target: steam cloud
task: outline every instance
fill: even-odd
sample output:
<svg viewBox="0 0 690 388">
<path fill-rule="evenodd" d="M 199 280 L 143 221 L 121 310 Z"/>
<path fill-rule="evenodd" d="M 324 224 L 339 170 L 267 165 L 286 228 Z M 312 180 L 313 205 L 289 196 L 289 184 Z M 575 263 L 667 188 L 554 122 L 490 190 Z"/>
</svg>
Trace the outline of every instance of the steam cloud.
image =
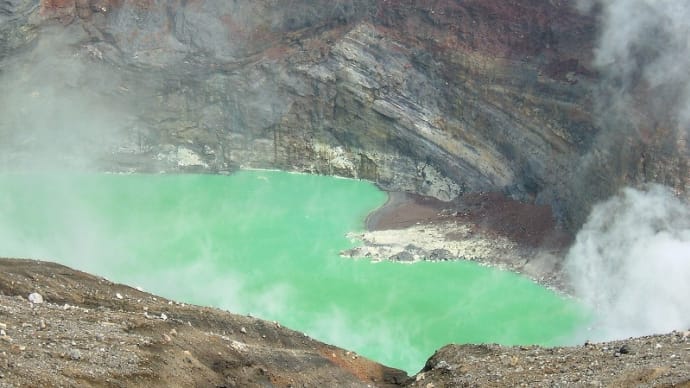
<svg viewBox="0 0 690 388">
<path fill-rule="evenodd" d="M 690 206 L 676 197 L 671 189 L 652 184 L 641 190 L 626 188 L 617 195 L 594 207 L 567 256 L 565 268 L 576 294 L 593 308 L 595 316 L 594 332 L 589 334 L 592 339 L 603 340 L 690 328 L 690 283 Z M 676 127 L 678 138 L 687 139 L 690 110 L 690 3 L 682 0 L 622 0 L 606 1 L 582 0 L 578 3 L 584 12 L 599 6 L 601 13 L 601 34 L 595 54 L 594 64 L 600 71 L 605 81 L 600 91 L 599 112 L 608 116 L 602 120 L 607 131 L 635 131 L 634 117 L 646 114 L 652 121 L 665 120 Z"/>
<path fill-rule="evenodd" d="M 578 234 L 576 243 L 568 254 L 567 271 L 571 276 L 575 293 L 595 309 L 596 319 L 593 335 L 599 339 L 624 337 L 666 332 L 690 327 L 690 282 L 690 208 L 663 186 L 653 185 L 645 191 L 627 188 L 619 195 L 595 206 L 588 220 Z"/>
<path fill-rule="evenodd" d="M 86 33 L 78 26 L 70 26 L 58 30 L 48 27 L 41 33 L 32 49 L 4 58 L 0 58 L 0 84 L 4 88 L 0 98 L 0 136 L 2 140 L 0 158 L 0 169 L 6 171 L 31 170 L 40 171 L 71 168 L 82 170 L 98 170 L 104 159 L 108 159 L 112 153 L 121 149 L 128 139 L 125 132 L 134 122 L 134 112 L 118 92 L 118 85 L 122 82 L 118 75 L 111 71 L 101 61 L 96 61 L 82 42 L 86 41 Z"/>
<path fill-rule="evenodd" d="M 690 4 L 681 0 L 621 0 L 607 1 L 581 0 L 579 4 L 583 10 L 591 9 L 597 3 L 602 7 L 601 34 L 595 54 L 594 64 L 602 73 L 606 80 L 603 92 L 607 94 L 607 113 L 615 113 L 616 119 L 623 119 L 625 115 L 633 116 L 642 108 L 659 117 L 670 117 L 678 121 L 679 126 L 687 128 L 690 123 L 690 43 L 690 33 Z M 633 96 L 636 89 L 647 89 L 651 98 L 637 102 Z"/>
</svg>

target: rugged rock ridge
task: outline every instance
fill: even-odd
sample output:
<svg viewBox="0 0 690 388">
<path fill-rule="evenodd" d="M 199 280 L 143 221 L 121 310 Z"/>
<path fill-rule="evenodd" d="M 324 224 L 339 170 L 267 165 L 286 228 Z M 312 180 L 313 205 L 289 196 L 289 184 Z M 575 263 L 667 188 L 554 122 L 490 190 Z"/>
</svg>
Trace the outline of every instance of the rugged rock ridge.
<svg viewBox="0 0 690 388">
<path fill-rule="evenodd" d="M 436 385 L 460 387 L 471 386 L 494 387 L 517 386 L 560 387 L 579 386 L 614 387 L 644 387 L 648 386 L 663 387 L 690 387 L 687 347 L 690 332 L 680 332 L 662 336 L 658 335 L 605 343 L 586 343 L 581 346 L 567 348 L 515 347 L 510 348 L 493 345 L 449 345 L 439 350 L 430 358 L 422 371 L 415 376 L 415 381 L 408 386 L 417 387 L 427 387 L 431 384 Z"/>
<path fill-rule="evenodd" d="M 687 145 L 682 138 L 671 144 L 653 125 L 645 142 L 621 133 L 614 141 L 628 141 L 626 150 L 592 149 L 600 131 L 592 116 L 593 88 L 599 77 L 589 65 L 596 34 L 594 16 L 579 14 L 569 2 L 438 1 L 351 0 L 308 2 L 221 2 L 116 0 L 12 0 L 3 3 L 0 15 L 0 71 L 12 79 L 10 85 L 27 104 L 43 105 L 38 88 L 48 85 L 60 95 L 97 113 L 89 127 L 107 127 L 106 132 L 89 136 L 87 129 L 55 149 L 48 135 L 16 130 L 24 117 L 0 123 L 0 129 L 8 140 L 3 163 L 6 169 L 42 153 L 52 166 L 58 160 L 110 170 L 163 171 L 182 170 L 225 172 L 241 166 L 295 170 L 371 179 L 387 190 L 415 192 L 447 200 L 467 192 L 502 191 L 516 198 L 551 205 L 562 221 L 580 220 L 590 204 L 626 183 L 650 180 L 664 181 L 684 192 L 688 181 L 682 168 L 687 160 Z M 80 116 L 69 107 L 57 107 L 52 113 L 37 107 L 38 115 Z M 590 162 L 578 169 L 584 156 Z M 114 116 L 102 111 L 105 105 Z"/>
</svg>

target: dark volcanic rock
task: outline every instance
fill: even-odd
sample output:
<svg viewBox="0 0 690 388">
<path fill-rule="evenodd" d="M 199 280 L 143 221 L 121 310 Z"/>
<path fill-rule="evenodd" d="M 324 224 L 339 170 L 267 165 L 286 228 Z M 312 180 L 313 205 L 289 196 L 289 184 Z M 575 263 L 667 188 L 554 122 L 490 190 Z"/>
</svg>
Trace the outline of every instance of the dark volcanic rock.
<svg viewBox="0 0 690 388">
<path fill-rule="evenodd" d="M 414 261 L 414 257 L 413 254 L 408 251 L 402 251 L 390 257 L 390 260 L 402 262 L 410 262 Z"/>
<path fill-rule="evenodd" d="M 454 258 L 454 257 L 451 252 L 446 249 L 435 249 L 429 252 L 429 253 L 425 259 L 432 260 L 450 260 Z"/>
<path fill-rule="evenodd" d="M 517 1 L 436 1 L 351 0 L 279 3 L 263 1 L 203 2 L 120 0 L 11 0 L 0 5 L 0 81 L 14 92 L 5 96 L 3 116 L 11 118 L 0 123 L 3 142 L 2 167 L 67 164 L 125 171 L 192 171 L 227 172 L 241 166 L 278 168 L 369 179 L 390 190 L 409 191 L 448 200 L 466 192 L 503 191 L 516 198 L 551 205 L 561 220 L 579 220 L 594 200 L 605 196 L 627 181 L 675 176 L 669 183 L 681 189 L 687 178 L 681 170 L 666 171 L 656 160 L 677 159 L 677 145 L 663 143 L 663 133 L 653 132 L 643 146 L 628 137 L 620 139 L 631 147 L 592 153 L 592 145 L 599 131 L 592 116 L 592 91 L 599 75 L 589 66 L 595 39 L 595 16 L 579 14 L 569 2 Z M 64 127 L 57 143 L 53 131 L 45 132 L 46 121 Z M 576 169 L 585 155 L 590 163 Z M 49 96 L 61 95 L 62 106 Z M 617 179 L 622 168 L 628 178 Z M 646 160 L 639 166 L 639 150 Z M 672 157 L 657 156 L 670 150 Z"/>
<path fill-rule="evenodd" d="M 690 342 L 686 334 L 674 333 L 666 335 L 650 336 L 627 340 L 562 348 L 542 348 L 537 346 L 505 347 L 497 345 L 449 345 L 440 349 L 429 359 L 424 368 L 410 385 L 414 387 L 445 386 L 469 386 L 494 387 L 517 386 L 551 387 L 556 386 L 594 386 L 617 387 L 640 386 L 679 386 L 686 387 L 690 385 L 690 370 L 686 367 L 690 361 L 687 347 Z M 641 357 L 615 356 L 612 351 L 633 343 L 645 355 Z"/>
<path fill-rule="evenodd" d="M 0 52 L 7 74 L 37 66 L 47 57 L 61 66 L 73 68 L 72 61 L 78 62 L 79 76 L 48 80 L 34 76 L 11 85 L 20 93 L 32 95 L 36 86 L 46 83 L 69 101 L 76 88 L 99 99 L 97 106 L 118 106 L 117 115 L 127 119 L 110 131 L 110 142 L 85 159 L 103 169 L 228 171 L 239 166 L 280 168 L 371 179 L 388 189 L 413 191 L 448 200 L 468 190 L 507 189 L 519 196 L 533 196 L 551 190 L 574 158 L 585 149 L 594 131 L 586 109 L 591 72 L 586 67 L 593 31 L 593 23 L 565 6 L 522 4 L 509 6 L 483 2 L 337 1 L 275 3 L 267 2 L 87 1 L 14 1 L 3 5 L 3 41 Z M 17 121 L 10 121 L 0 129 L 14 135 L 10 147 L 27 151 L 5 156 L 6 165 L 14 165 L 38 152 L 50 159 L 39 136 L 16 134 Z M 42 41 L 61 34 L 62 50 L 40 51 Z M 81 152 L 67 142 L 55 152 L 63 157 Z M 43 30 L 53 24 L 64 25 L 61 32 Z M 17 51 L 23 52 L 22 64 L 13 66 Z M 77 121 L 83 112 L 63 112 Z M 39 111 L 50 118 L 56 112 Z M 96 140 L 87 145 L 93 151 Z"/>
</svg>

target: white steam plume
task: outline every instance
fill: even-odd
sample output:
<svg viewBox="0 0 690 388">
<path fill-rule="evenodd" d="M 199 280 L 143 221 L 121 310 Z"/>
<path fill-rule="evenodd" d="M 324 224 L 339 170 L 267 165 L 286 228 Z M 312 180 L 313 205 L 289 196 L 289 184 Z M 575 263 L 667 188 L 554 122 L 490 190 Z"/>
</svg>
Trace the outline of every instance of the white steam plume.
<svg viewBox="0 0 690 388">
<path fill-rule="evenodd" d="M 667 332 L 676 329 L 690 329 L 690 232 L 690 208 L 678 199 L 666 187 L 654 185 L 645 191 L 627 188 L 618 195 L 594 207 L 587 221 L 577 236 L 577 240 L 567 256 L 566 270 L 570 276 L 575 293 L 595 310 L 594 339 L 608 339 Z"/>
<path fill-rule="evenodd" d="M 35 41 L 35 45 L 30 49 L 0 60 L 0 83 L 2 90 L 0 99 L 0 171 L 41 171 L 72 168 L 83 170 L 98 170 L 100 165 L 124 144 L 127 139 L 125 131 L 134 121 L 132 109 L 124 103 L 125 99 L 118 87 L 121 82 L 120 77 L 87 49 L 88 37 L 81 27 L 75 25 L 60 29 L 46 28 Z"/>
<path fill-rule="evenodd" d="M 653 114 L 676 119 L 679 125 L 687 130 L 690 119 L 690 3 L 684 0 L 619 0 L 607 1 L 581 0 L 580 4 L 582 9 L 591 9 L 596 2 L 601 6 L 601 31 L 594 59 L 594 66 L 603 74 L 605 81 L 605 93 L 609 94 L 607 113 L 632 116 L 637 114 L 636 110 L 642 107 Z M 639 101 L 633 97 L 633 89 L 641 87 L 649 91 L 645 100 Z"/>
<path fill-rule="evenodd" d="M 643 190 L 625 188 L 617 195 L 594 207 L 567 256 L 565 269 L 576 295 L 592 307 L 595 315 L 594 331 L 590 339 L 605 340 L 690 328 L 690 208 L 685 200 L 678 197 L 678 191 L 657 185 L 649 185 Z M 593 63 L 602 75 L 601 95 L 598 102 L 605 133 L 634 133 L 645 126 L 672 125 L 678 139 L 686 139 L 690 122 L 690 2 L 683 0 L 615 0 L 610 1 L 582 0 L 578 3 L 585 12 L 596 9 L 600 12 L 601 32 Z M 684 153 L 688 148 L 681 145 L 678 151 Z"/>
</svg>

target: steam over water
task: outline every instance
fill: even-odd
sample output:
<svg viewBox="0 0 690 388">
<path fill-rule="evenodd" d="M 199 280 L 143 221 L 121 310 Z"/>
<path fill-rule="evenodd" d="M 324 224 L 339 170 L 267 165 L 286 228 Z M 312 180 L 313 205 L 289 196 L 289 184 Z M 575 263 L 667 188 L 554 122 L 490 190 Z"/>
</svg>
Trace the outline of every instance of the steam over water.
<svg viewBox="0 0 690 388">
<path fill-rule="evenodd" d="M 320 339 L 352 350 L 386 364 L 416 373 L 434 350 L 448 343 L 565 344 L 584 321 L 582 308 L 572 300 L 561 297 L 520 276 L 464 262 L 421 263 L 411 265 L 387 262 L 383 263 L 339 258 L 339 251 L 353 246 L 345 237 L 346 232 L 359 230 L 367 213 L 384 202 L 386 196 L 369 183 L 327 177 L 271 172 L 242 172 L 232 176 L 156 175 L 0 175 L 0 255 L 50 259 L 178 300 L 219 307 L 272 320 Z"/>
<path fill-rule="evenodd" d="M 676 160 L 670 158 L 660 173 L 649 174 L 644 179 L 667 183 L 674 188 L 655 185 L 626 189 L 594 207 L 568 255 L 566 268 L 577 295 L 595 311 L 596 323 L 588 335 L 592 339 L 603 340 L 690 329 L 690 208 L 687 201 L 688 140 L 690 133 L 690 3 L 685 0 L 581 0 L 577 2 L 585 12 L 599 8 L 600 32 L 593 64 L 603 76 L 596 103 L 603 131 L 598 142 L 604 152 L 620 147 L 620 139 L 626 137 L 641 137 L 641 133 L 667 128 L 663 135 L 670 145 L 658 158 L 664 158 L 677 147 L 679 156 Z"/>
<path fill-rule="evenodd" d="M 0 256 L 39 258 L 56 261 L 179 300 L 218 307 L 275 320 L 327 342 L 351 349 L 389 365 L 416 372 L 435 349 L 448 343 L 479 342 L 565 344 L 584 324 L 582 307 L 516 275 L 462 262 L 405 265 L 341 259 L 338 252 L 351 246 L 344 234 L 361 228 L 365 214 L 383 202 L 385 196 L 370 184 L 346 180 L 268 172 L 243 172 L 231 177 L 210 176 L 20 175 L 0 175 Z M 568 255 L 565 267 L 576 295 L 593 311 L 595 319 L 585 336 L 590 339 L 608 339 L 690 328 L 690 209 L 667 188 L 654 185 L 641 190 L 629 188 L 594 207 Z M 139 136 L 137 113 L 149 97 L 128 95 L 125 103 L 107 91 L 118 90 L 123 80 L 105 63 L 80 60 L 70 48 L 81 43 L 84 32 L 75 24 L 66 38 L 44 33 L 32 51 L 2 61 L 0 106 L 0 134 L 8 152 L 0 154 L 3 171 L 38 170 L 61 165 L 100 170 L 98 162 L 125 144 L 130 148 L 142 145 L 128 137 Z M 642 131 L 629 118 L 638 116 L 669 126 L 669 137 L 688 144 L 690 117 L 690 1 L 684 0 L 579 0 L 582 11 L 600 10 L 600 35 L 593 64 L 600 76 L 597 104 L 600 154 L 620 146 L 619 135 L 635 137 Z M 582 166 L 600 161 L 585 154 Z M 267 93 L 266 102 L 278 98 Z"/>
<path fill-rule="evenodd" d="M 690 247 L 690 208 L 672 195 L 669 189 L 656 185 L 645 191 L 626 189 L 619 195 L 595 207 L 587 222 L 577 236 L 577 241 L 570 251 L 567 259 L 566 270 L 570 275 L 576 295 L 594 309 L 595 319 L 592 333 L 587 334 L 593 339 L 607 339 L 669 332 L 673 330 L 690 328 Z"/>
</svg>

